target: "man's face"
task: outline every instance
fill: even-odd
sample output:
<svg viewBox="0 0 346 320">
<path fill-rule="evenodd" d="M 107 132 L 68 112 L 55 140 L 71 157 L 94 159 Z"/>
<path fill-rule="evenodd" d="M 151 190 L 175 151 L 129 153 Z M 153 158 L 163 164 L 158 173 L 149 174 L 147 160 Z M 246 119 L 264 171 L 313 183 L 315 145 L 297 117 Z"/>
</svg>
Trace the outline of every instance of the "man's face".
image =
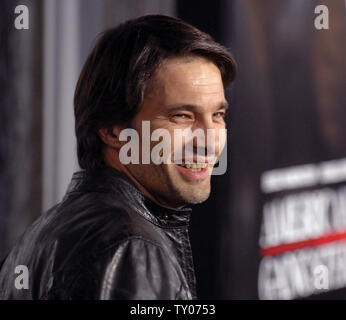
<svg viewBox="0 0 346 320">
<path fill-rule="evenodd" d="M 161 128 L 167 130 L 171 137 L 170 157 L 174 162 L 173 157 L 176 150 L 174 144 L 174 129 L 181 129 L 202 129 L 207 138 L 207 129 L 215 129 L 215 152 L 216 156 L 220 155 L 225 143 L 225 136 L 221 137 L 219 142 L 220 129 L 225 129 L 224 117 L 227 106 L 224 94 L 224 89 L 220 72 L 217 66 L 204 58 L 194 57 L 187 58 L 172 58 L 167 60 L 157 71 L 150 91 L 145 98 L 137 114 L 132 123 L 133 128 L 139 133 L 139 141 L 142 142 L 142 121 L 150 121 L 150 131 Z M 199 203 L 205 201 L 210 195 L 210 166 L 203 169 L 189 168 L 189 164 L 185 166 L 173 163 L 169 164 L 142 164 L 140 159 L 140 164 L 129 164 L 127 168 L 135 179 L 160 203 L 173 207 L 180 207 L 190 203 Z M 196 160 L 197 142 L 194 138 L 194 162 L 208 162 L 207 158 L 203 156 Z M 184 149 L 188 139 L 182 139 Z M 151 148 L 159 142 L 151 142 Z M 183 151 L 182 162 L 186 161 Z"/>
</svg>

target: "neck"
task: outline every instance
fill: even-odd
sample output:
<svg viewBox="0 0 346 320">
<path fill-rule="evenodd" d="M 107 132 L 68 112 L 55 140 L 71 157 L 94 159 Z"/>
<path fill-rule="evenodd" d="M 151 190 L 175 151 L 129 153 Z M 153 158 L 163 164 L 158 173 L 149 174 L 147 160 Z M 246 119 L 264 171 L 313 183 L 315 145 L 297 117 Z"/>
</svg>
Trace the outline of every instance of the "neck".
<svg viewBox="0 0 346 320">
<path fill-rule="evenodd" d="M 132 174 L 128 169 L 127 166 L 123 165 L 120 161 L 118 152 L 105 152 L 104 156 L 105 160 L 105 163 L 109 166 L 125 174 L 143 194 L 153 201 L 160 205 L 171 207 L 176 209 L 180 209 L 184 207 L 184 205 L 180 206 L 172 207 L 171 204 L 170 204 L 160 201 L 153 196 Z"/>
</svg>

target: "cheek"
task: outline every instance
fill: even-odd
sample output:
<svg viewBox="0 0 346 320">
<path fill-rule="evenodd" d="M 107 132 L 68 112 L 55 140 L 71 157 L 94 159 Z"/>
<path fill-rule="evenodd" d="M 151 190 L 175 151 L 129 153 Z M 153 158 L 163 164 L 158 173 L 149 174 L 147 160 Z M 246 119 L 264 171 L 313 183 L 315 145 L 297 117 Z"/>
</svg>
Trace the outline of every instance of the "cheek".
<svg viewBox="0 0 346 320">
<path fill-rule="evenodd" d="M 216 155 L 219 156 L 224 148 L 226 144 L 227 140 L 227 129 L 223 128 L 225 129 L 219 129 L 216 131 L 215 144 Z"/>
</svg>

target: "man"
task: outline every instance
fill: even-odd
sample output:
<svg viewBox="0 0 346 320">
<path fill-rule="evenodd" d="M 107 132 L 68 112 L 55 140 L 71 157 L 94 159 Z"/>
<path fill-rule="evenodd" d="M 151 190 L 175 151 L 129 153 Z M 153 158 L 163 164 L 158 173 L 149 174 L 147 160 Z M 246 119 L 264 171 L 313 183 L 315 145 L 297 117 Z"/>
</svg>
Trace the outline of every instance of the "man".
<svg viewBox="0 0 346 320">
<path fill-rule="evenodd" d="M 207 156 L 207 145 L 200 147 L 193 137 L 192 160 L 189 164 L 182 155 L 181 161 L 155 163 L 144 159 L 151 155 L 159 140 L 152 139 L 148 145 L 139 144 L 139 162 L 124 163 L 122 150 L 129 141 L 123 139 L 122 132 L 128 128 L 138 133 L 137 143 L 146 139 L 143 123 L 150 123 L 150 136 L 156 129 L 163 130 L 173 139 L 176 129 L 188 129 L 215 130 L 214 139 L 222 142 L 215 144 L 215 157 L 219 156 L 225 143 L 219 134 L 225 127 L 224 117 L 227 105 L 223 91 L 235 77 L 235 63 L 225 48 L 213 41 L 211 37 L 179 19 L 160 15 L 148 15 L 125 23 L 104 33 L 89 56 L 80 75 L 75 94 L 75 124 L 79 164 L 83 170 L 74 174 L 64 199 L 37 220 L 26 232 L 4 262 L 0 275 L 0 298 L 5 299 L 196 299 L 194 271 L 188 233 L 188 224 L 191 210 L 188 205 L 206 201 L 210 192 L 210 170 L 215 159 Z M 14 271 L 17 265 L 28 269 L 27 288 L 18 289 L 18 275 Z M 173 142 L 171 147 L 164 146 L 166 159 L 172 159 L 177 149 Z M 183 147 L 189 142 L 188 136 L 184 136 Z"/>
</svg>

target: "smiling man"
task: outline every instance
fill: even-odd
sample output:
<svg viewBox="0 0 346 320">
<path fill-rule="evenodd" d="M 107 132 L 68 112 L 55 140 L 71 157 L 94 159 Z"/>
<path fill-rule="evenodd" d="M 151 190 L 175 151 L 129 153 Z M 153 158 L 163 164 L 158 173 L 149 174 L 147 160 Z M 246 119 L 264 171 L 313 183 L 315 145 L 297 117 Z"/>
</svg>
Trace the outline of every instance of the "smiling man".
<svg viewBox="0 0 346 320">
<path fill-rule="evenodd" d="M 131 122 L 131 126 L 139 133 L 139 141 L 143 141 L 143 135 L 148 133 L 142 130 L 144 121 L 148 121 L 151 130 L 150 135 L 157 129 L 164 129 L 169 135 L 171 153 L 165 155 L 174 163 L 174 153 L 176 144 L 174 142 L 174 131 L 190 129 L 192 133 L 197 129 L 208 130 L 215 130 L 215 157 L 220 153 L 219 144 L 222 150 L 225 143 L 225 139 L 220 139 L 219 135 L 225 127 L 224 118 L 227 106 L 221 74 L 219 68 L 212 62 L 202 56 L 187 55 L 168 58 L 156 72 L 153 81 L 154 90 L 149 91 Z M 208 142 L 203 140 L 203 146 L 198 145 L 196 138 L 192 150 L 202 149 L 204 154 L 195 152 L 189 162 L 190 166 L 186 165 L 184 154 L 184 146 L 187 140 L 191 141 L 188 136 L 184 136 L 182 142 L 183 150 L 180 165 L 164 163 L 160 166 L 152 162 L 147 165 L 143 164 L 143 158 L 139 157 L 139 162 L 144 165 L 131 164 L 124 166 L 119 158 L 119 148 L 122 144 L 115 145 L 114 137 L 119 137 L 123 125 L 113 126 L 111 136 L 106 129 L 100 129 L 100 135 L 105 144 L 105 155 L 107 163 L 111 166 L 126 174 L 147 196 L 160 203 L 174 208 L 181 207 L 185 205 L 203 202 L 208 198 L 210 191 L 210 176 L 212 164 L 204 155 Z M 148 158 L 156 142 L 145 150 L 140 143 L 139 155 L 145 156 L 149 153 Z M 192 167 L 192 163 L 199 164 L 197 168 Z"/>
<path fill-rule="evenodd" d="M 177 18 L 159 15 L 148 15 L 125 23 L 104 33 L 87 59 L 78 82 L 75 95 L 75 112 L 78 160 L 83 170 L 75 173 L 63 201 L 41 216 L 26 232 L 5 260 L 0 273 L 0 298 L 5 299 L 196 299 L 194 270 L 188 232 L 188 224 L 191 210 L 189 205 L 205 201 L 210 193 L 210 179 L 212 168 L 225 143 L 225 115 L 227 107 L 224 91 L 234 78 L 236 70 L 234 61 L 225 48 L 213 41 L 211 37 Z M 128 142 L 121 137 L 126 129 L 136 130 L 139 146 L 139 162 L 124 163 L 120 152 Z M 151 153 L 160 143 L 160 137 L 148 141 L 142 123 L 148 123 L 150 136 L 159 130 L 170 138 L 159 154 L 166 160 L 156 164 Z M 28 289 L 20 290 L 14 286 L 17 276 L 13 271 L 17 265 L 27 266 L 29 272 Z M 185 131 L 206 133 L 202 141 L 193 135 L 183 135 L 178 146 L 176 132 Z M 210 144 L 216 147 L 211 157 L 207 151 Z M 214 142 L 206 138 L 208 131 L 212 131 Z M 184 151 L 191 142 L 190 154 Z"/>
</svg>

